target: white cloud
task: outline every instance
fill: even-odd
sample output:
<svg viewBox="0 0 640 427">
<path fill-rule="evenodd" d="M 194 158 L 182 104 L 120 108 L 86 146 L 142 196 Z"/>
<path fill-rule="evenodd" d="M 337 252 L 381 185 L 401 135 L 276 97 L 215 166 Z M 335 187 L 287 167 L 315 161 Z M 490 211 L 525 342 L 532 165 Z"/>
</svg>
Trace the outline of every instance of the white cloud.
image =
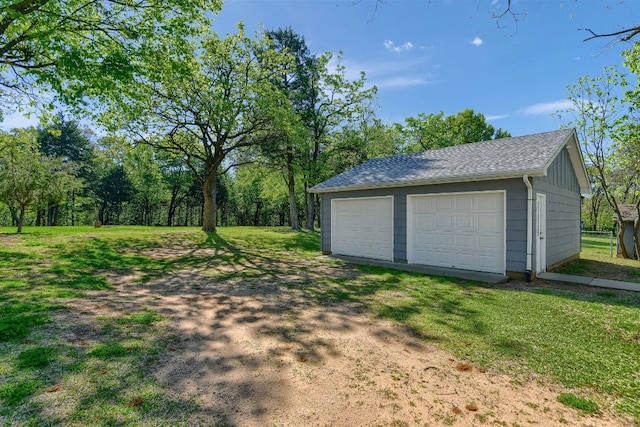
<svg viewBox="0 0 640 427">
<path fill-rule="evenodd" d="M 559 100 L 545 103 L 540 103 L 532 105 L 520 110 L 520 114 L 521 113 L 525 115 L 540 115 L 551 114 L 561 110 L 573 109 L 574 105 L 570 100 Z"/>
<path fill-rule="evenodd" d="M 483 40 L 481 38 L 477 37 L 475 37 L 473 41 L 471 43 L 476 46 L 479 46 L 483 44 Z"/>
<path fill-rule="evenodd" d="M 393 78 L 382 79 L 373 83 L 379 88 L 398 88 L 430 84 L 431 82 L 427 80 L 421 78 L 401 77 L 391 77 Z"/>
<path fill-rule="evenodd" d="M 412 50 L 414 46 L 411 42 L 406 42 L 400 46 L 396 46 L 394 42 L 390 40 L 386 40 L 383 42 L 383 46 L 389 51 L 394 52 L 400 52 Z"/>
<path fill-rule="evenodd" d="M 424 57 L 407 60 L 397 60 L 378 62 L 360 62 L 343 59 L 342 64 L 345 68 L 345 76 L 350 80 L 354 80 L 360 78 L 360 71 L 364 71 L 366 75 L 366 87 L 375 86 L 380 89 L 400 89 L 415 86 L 427 85 L 436 83 L 438 73 L 439 65 L 429 65 L 428 60 Z M 329 64 L 329 68 L 332 72 L 336 71 L 337 62 L 334 58 Z M 428 72 L 423 68 L 430 67 L 436 71 Z"/>
<path fill-rule="evenodd" d="M 503 119 L 508 117 L 510 115 L 506 114 L 501 114 L 503 115 L 489 115 L 485 116 L 485 119 L 488 121 L 494 121 Z"/>
</svg>

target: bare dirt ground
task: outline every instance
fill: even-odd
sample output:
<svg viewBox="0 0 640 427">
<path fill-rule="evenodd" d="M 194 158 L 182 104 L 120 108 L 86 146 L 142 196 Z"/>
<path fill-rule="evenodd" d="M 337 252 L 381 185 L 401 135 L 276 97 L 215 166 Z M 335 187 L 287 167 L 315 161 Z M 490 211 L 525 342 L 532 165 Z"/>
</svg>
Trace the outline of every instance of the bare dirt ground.
<svg viewBox="0 0 640 427">
<path fill-rule="evenodd" d="M 77 300 L 71 315 L 92 318 L 142 310 L 155 310 L 166 318 L 175 338 L 150 373 L 178 399 L 194 399 L 200 409 L 191 416 L 189 425 L 250 426 L 476 426 L 484 425 L 599 426 L 626 425 L 625 421 L 607 413 L 588 417 L 556 400 L 561 389 L 542 379 L 523 383 L 511 377 L 470 365 L 426 343 L 402 328 L 372 317 L 359 304 L 318 305 L 302 290 L 305 284 L 325 275 L 349 277 L 359 272 L 354 268 L 315 261 L 292 261 L 288 269 L 268 265 L 236 266 L 210 266 L 199 271 L 186 271 L 146 283 L 134 282 L 135 277 L 111 276 L 116 291 L 91 293 L 91 298 Z M 267 272 L 259 278 L 241 278 L 245 268 L 262 268 Z"/>
</svg>

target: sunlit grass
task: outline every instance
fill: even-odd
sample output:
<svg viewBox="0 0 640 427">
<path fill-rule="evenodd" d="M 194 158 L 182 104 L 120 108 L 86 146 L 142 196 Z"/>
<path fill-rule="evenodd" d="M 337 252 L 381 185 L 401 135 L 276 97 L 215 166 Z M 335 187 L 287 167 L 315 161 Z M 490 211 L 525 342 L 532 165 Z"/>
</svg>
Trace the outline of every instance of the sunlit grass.
<svg viewBox="0 0 640 427">
<path fill-rule="evenodd" d="M 616 240 L 615 234 L 611 243 L 609 235 L 584 234 L 582 238 L 582 250 L 580 254 L 580 259 L 566 264 L 555 270 L 559 273 L 571 274 L 640 283 L 640 261 L 633 259 L 626 259 L 617 257 Z"/>
</svg>

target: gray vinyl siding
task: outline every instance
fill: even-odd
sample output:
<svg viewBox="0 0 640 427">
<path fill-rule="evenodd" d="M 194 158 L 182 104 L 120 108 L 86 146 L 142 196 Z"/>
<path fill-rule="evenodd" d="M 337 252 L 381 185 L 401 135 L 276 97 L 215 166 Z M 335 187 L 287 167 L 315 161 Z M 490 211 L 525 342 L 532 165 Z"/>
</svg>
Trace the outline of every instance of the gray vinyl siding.
<svg viewBox="0 0 640 427">
<path fill-rule="evenodd" d="M 510 180 L 467 182 L 461 183 L 406 187 L 327 193 L 322 193 L 322 218 L 321 241 L 322 251 L 331 253 L 331 200 L 337 198 L 367 197 L 380 196 L 394 196 L 394 245 L 393 256 L 395 262 L 407 263 L 407 238 L 406 234 L 407 218 L 407 195 L 484 191 L 491 191 L 506 190 L 506 271 L 524 272 L 526 268 L 527 192 L 524 183 L 521 179 L 511 179 Z"/>
<path fill-rule="evenodd" d="M 567 150 L 563 149 L 549 167 L 546 176 L 534 178 L 532 183 L 534 190 L 534 200 L 538 193 L 546 194 L 546 204 L 547 226 L 546 235 L 547 267 L 580 253 L 580 226 L 581 204 L 580 187 L 569 157 Z M 534 222 L 536 217 L 536 206 L 534 202 Z M 535 242 L 533 248 L 535 261 L 536 255 Z"/>
</svg>

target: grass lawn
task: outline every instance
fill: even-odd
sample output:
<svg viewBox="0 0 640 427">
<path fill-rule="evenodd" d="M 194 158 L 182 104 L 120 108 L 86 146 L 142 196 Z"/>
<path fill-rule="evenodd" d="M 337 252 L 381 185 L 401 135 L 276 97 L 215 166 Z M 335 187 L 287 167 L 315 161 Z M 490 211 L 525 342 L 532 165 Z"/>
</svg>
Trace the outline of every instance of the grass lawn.
<svg viewBox="0 0 640 427">
<path fill-rule="evenodd" d="M 616 247 L 615 234 L 613 237 L 613 247 L 611 251 L 610 239 L 608 235 L 589 234 L 585 233 L 582 237 L 582 246 L 581 259 L 566 264 L 555 270 L 555 272 L 562 273 L 625 281 L 629 282 L 640 283 L 640 261 L 631 259 L 625 259 L 616 257 Z"/>
<path fill-rule="evenodd" d="M 60 316 L 72 302 L 89 298 L 86 294 L 115 292 L 108 278 L 130 276 L 143 283 L 184 271 L 210 268 L 211 264 L 228 267 L 240 264 L 263 266 L 235 273 L 231 267 L 217 270 L 217 280 L 235 279 L 238 275 L 274 280 L 288 274 L 286 261 L 295 258 L 314 263 L 335 261 L 319 259 L 319 234 L 276 228 L 220 228 L 218 235 L 207 235 L 194 228 L 111 227 L 107 228 L 62 227 L 58 228 L 27 228 L 22 236 L 14 234 L 12 229 L 0 229 L 0 425 L 180 425 L 198 406 L 197 400 L 175 400 L 148 374 L 156 358 L 170 346 L 170 320 L 152 310 L 123 311 L 117 318 L 96 316 L 90 321 Z M 568 290 L 530 287 L 520 282 L 491 286 L 462 280 L 363 266 L 355 276 L 327 277 L 304 284 L 290 283 L 317 305 L 358 303 L 375 315 L 407 326 L 418 337 L 478 366 L 513 375 L 514 381 L 535 379 L 561 384 L 565 390 L 558 399 L 588 412 L 607 410 L 640 419 L 640 294 L 621 291 Z M 206 256 L 195 257 L 180 248 L 210 249 Z M 628 266 L 629 271 L 639 271 L 632 265 Z"/>
</svg>

